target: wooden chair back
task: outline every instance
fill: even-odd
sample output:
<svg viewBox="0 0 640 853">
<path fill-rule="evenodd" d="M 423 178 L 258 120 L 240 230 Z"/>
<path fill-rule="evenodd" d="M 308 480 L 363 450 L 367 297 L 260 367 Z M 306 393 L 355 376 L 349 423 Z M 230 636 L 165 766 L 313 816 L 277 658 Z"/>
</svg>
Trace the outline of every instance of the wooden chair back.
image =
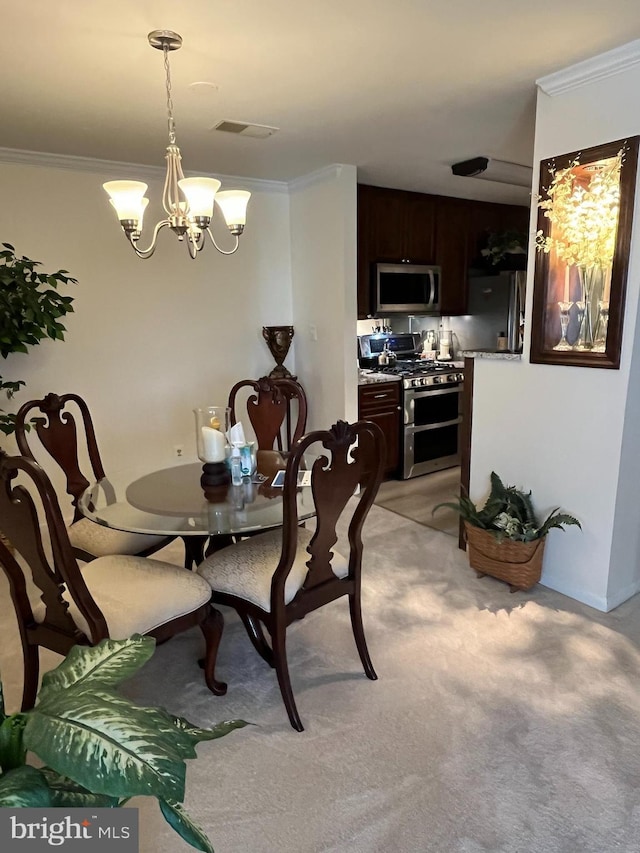
<svg viewBox="0 0 640 853">
<path fill-rule="evenodd" d="M 24 681 L 22 709 L 27 710 L 34 706 L 38 686 L 40 645 L 65 656 L 75 644 L 91 645 L 109 637 L 109 630 L 105 616 L 93 597 L 78 566 L 53 486 L 43 469 L 32 459 L 22 456 L 10 457 L 0 450 L 0 531 L 9 542 L 10 548 L 0 537 L 0 563 L 8 579 L 21 638 L 24 662 Z M 222 631 L 222 615 L 207 602 L 188 613 L 181 613 L 148 631 L 160 643 L 177 633 L 197 625 L 203 632 L 206 645 L 204 663 L 206 684 L 215 693 L 222 696 L 227 686 L 214 678 L 215 659 Z M 30 599 L 25 571 L 29 573 L 44 605 L 44 612 L 35 612 Z M 42 536 L 35 496 L 43 509 L 51 547 L 51 559 L 47 555 Z M 62 597 L 64 592 L 69 596 L 86 622 L 87 635 L 78 627 L 69 612 L 69 602 Z M 150 586 L 155 583 L 152 576 L 145 574 Z M 17 555 L 26 568 L 22 568 Z"/>
<path fill-rule="evenodd" d="M 75 624 L 68 612 L 68 604 L 62 598 L 63 589 L 66 588 L 90 627 L 93 636 L 102 639 L 108 636 L 106 621 L 87 588 L 75 558 L 55 492 L 48 477 L 36 462 L 24 456 L 9 456 L 0 452 L 0 530 L 15 549 L 16 556 L 0 539 L 0 563 L 7 577 L 24 645 L 41 645 L 65 655 L 74 644 L 91 642 Z M 30 573 L 32 581 L 40 592 L 46 610 L 43 621 L 36 623 L 28 594 L 25 570 Z M 48 558 L 43 540 L 38 512 L 32 492 L 37 495 L 43 510 L 50 541 L 52 558 Z M 28 483 L 13 484 L 18 475 Z M 22 559 L 25 569 L 18 562 L 16 554 Z"/>
<path fill-rule="evenodd" d="M 74 509 L 74 522 L 81 517 L 77 504 L 79 497 L 91 483 L 81 469 L 80 456 L 81 442 L 78 426 L 80 425 L 93 474 L 93 480 L 103 479 L 105 475 L 88 406 L 82 398 L 75 394 L 58 395 L 50 392 L 43 399 L 26 402 L 16 414 L 15 435 L 20 452 L 23 456 L 37 460 L 28 437 L 34 430 L 44 448 L 58 464 L 66 476 L 66 491 L 71 496 Z M 80 416 L 78 424 L 73 412 L 74 403 Z"/>
<path fill-rule="evenodd" d="M 271 595 L 271 614 L 286 609 L 286 623 L 290 622 L 352 590 L 353 583 L 359 592 L 362 555 L 362 530 L 365 519 L 372 506 L 383 476 L 384 462 L 384 435 L 377 425 L 366 420 L 351 424 L 340 420 L 328 430 L 311 432 L 297 443 L 288 461 L 285 475 L 283 499 L 284 506 L 283 542 L 280 562 L 273 575 Z M 305 454 L 312 445 L 320 445 L 325 451 L 313 463 L 311 470 L 311 487 L 316 513 L 316 531 L 307 549 L 310 555 L 307 575 L 301 590 L 289 605 L 284 606 L 284 587 L 295 558 L 299 524 L 296 499 L 298 475 Z M 349 553 L 344 555 L 349 561 L 347 583 L 336 577 L 331 568 L 332 549 L 338 541 L 337 524 L 354 494 L 357 503 L 348 523 Z"/>
<path fill-rule="evenodd" d="M 256 436 L 258 450 L 275 450 L 286 452 L 305 434 L 307 415 L 307 399 L 302 386 L 293 379 L 272 379 L 268 377 L 262 377 L 257 380 L 246 379 L 236 383 L 230 391 L 228 405 L 231 410 L 231 424 L 233 425 L 243 418 L 238 410 L 238 392 L 247 389 L 254 392 L 249 394 L 246 403 L 247 414 Z"/>
</svg>

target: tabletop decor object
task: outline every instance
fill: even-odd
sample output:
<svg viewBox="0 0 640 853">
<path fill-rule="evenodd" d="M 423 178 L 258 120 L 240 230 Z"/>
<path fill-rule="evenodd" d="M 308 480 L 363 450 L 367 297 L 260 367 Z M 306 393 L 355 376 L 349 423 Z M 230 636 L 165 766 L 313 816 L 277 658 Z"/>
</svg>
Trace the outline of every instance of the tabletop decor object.
<svg viewBox="0 0 640 853">
<path fill-rule="evenodd" d="M 619 369 L 627 272 L 632 226 L 639 137 L 632 137 L 551 158 L 541 162 L 532 318 L 531 362 Z"/>
<path fill-rule="evenodd" d="M 556 508 L 551 511 L 542 523 L 537 519 L 531 500 L 531 492 L 524 492 L 513 486 L 505 486 L 497 473 L 491 472 L 491 491 L 483 507 L 479 509 L 465 494 L 458 496 L 455 502 L 445 502 L 434 507 L 433 513 L 440 507 L 448 507 L 459 513 L 463 520 L 469 551 L 469 563 L 479 578 L 488 575 L 507 582 L 511 588 L 511 592 L 530 589 L 540 580 L 546 535 L 553 528 L 564 530 L 564 525 L 575 525 L 581 528 L 580 522 L 574 517 Z"/>
<path fill-rule="evenodd" d="M 214 500 L 218 499 L 223 500 L 231 479 L 228 467 L 226 463 L 228 442 L 227 437 L 230 426 L 230 408 L 223 406 L 208 406 L 194 409 L 196 428 L 196 437 L 197 455 L 203 462 L 203 471 L 200 482 L 205 493 Z"/>
<path fill-rule="evenodd" d="M 276 366 L 269 374 L 269 378 L 295 378 L 283 364 L 289 350 L 294 334 L 294 326 L 263 326 L 263 336 L 266 342 L 270 352 L 276 362 Z"/>
<path fill-rule="evenodd" d="M 201 729 L 183 718 L 173 716 L 163 709 L 138 706 L 117 692 L 116 687 L 140 669 L 153 654 L 156 641 L 151 637 L 135 635 L 125 640 L 105 640 L 92 647 L 74 646 L 61 664 L 44 675 L 36 706 L 29 711 L 6 715 L 0 686 L 0 807 L 110 808 L 124 806 L 130 798 L 137 796 L 155 796 L 166 821 L 189 844 L 197 850 L 213 853 L 213 848 L 205 832 L 192 821 L 182 805 L 185 795 L 186 759 L 197 758 L 195 747 L 199 742 L 217 739 L 247 724 L 241 720 L 223 721 L 209 729 Z M 28 750 L 46 765 L 38 768 L 26 763 Z"/>
</svg>

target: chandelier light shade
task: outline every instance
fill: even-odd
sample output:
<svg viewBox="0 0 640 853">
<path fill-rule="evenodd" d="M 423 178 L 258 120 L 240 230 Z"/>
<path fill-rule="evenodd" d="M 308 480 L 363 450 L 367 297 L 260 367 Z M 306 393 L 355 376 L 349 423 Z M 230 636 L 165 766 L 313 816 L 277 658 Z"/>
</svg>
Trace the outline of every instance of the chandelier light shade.
<svg viewBox="0 0 640 853">
<path fill-rule="evenodd" d="M 145 196 L 148 186 L 143 181 L 115 180 L 103 184 L 126 236 L 138 257 L 145 259 L 154 254 L 159 231 L 167 226 L 186 244 L 191 257 L 195 258 L 204 247 L 207 234 L 216 249 L 223 254 L 232 254 L 236 251 L 246 223 L 246 211 L 251 193 L 243 190 L 230 190 L 218 192 L 222 182 L 210 177 L 185 177 L 182 169 L 180 149 L 177 145 L 171 91 L 169 52 L 181 48 L 182 36 L 167 30 L 155 30 L 148 35 L 150 46 L 163 51 L 166 82 L 169 145 L 166 150 L 167 169 L 163 194 L 163 206 L 167 216 L 155 225 L 151 244 L 145 249 L 139 248 L 138 243 L 142 233 L 144 213 L 149 201 Z M 210 229 L 215 203 L 219 207 L 229 230 L 236 239 L 231 249 L 220 248 Z"/>
</svg>

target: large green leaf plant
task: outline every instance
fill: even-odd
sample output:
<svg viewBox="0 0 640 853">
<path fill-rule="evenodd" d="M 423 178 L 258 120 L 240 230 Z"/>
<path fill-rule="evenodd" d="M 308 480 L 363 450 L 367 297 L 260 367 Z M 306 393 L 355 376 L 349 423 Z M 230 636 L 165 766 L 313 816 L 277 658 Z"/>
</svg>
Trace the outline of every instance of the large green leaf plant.
<svg viewBox="0 0 640 853">
<path fill-rule="evenodd" d="M 121 807 L 132 797 L 143 795 L 156 796 L 164 818 L 182 838 L 197 850 L 213 853 L 213 847 L 203 830 L 193 822 L 182 806 L 185 795 L 186 759 L 196 758 L 195 746 L 202 741 L 217 739 L 247 724 L 240 720 L 222 722 L 210 729 L 202 729 L 159 708 L 138 706 L 118 693 L 115 688 L 139 669 L 153 654 L 156 642 L 150 637 L 135 635 L 127 640 L 105 640 L 93 647 L 75 646 L 59 666 L 44 675 L 36 706 L 30 711 L 6 715 L 0 686 L 0 807 Z M 28 750 L 43 761 L 45 766 L 37 768 L 26 763 Z"/>
<path fill-rule="evenodd" d="M 537 518 L 533 506 L 530 492 L 524 492 L 513 486 L 506 486 L 496 472 L 491 472 L 491 492 L 481 509 L 465 494 L 460 495 L 455 502 L 440 503 L 432 510 L 433 514 L 441 507 L 448 507 L 459 513 L 463 520 L 475 527 L 490 531 L 498 540 L 505 539 L 527 542 L 542 538 L 553 528 L 564 530 L 564 525 L 576 525 L 581 528 L 581 524 L 575 517 L 556 508 L 551 511 L 541 523 Z"/>
<path fill-rule="evenodd" d="M 3 243 L 0 253 L 0 356 L 5 359 L 12 353 L 27 353 L 29 348 L 39 344 L 43 339 L 64 340 L 65 326 L 59 321 L 68 313 L 73 312 L 72 297 L 60 294 L 57 289 L 60 284 L 74 284 L 78 281 L 63 270 L 48 274 L 36 270 L 41 264 L 26 257 L 17 257 L 14 247 L 8 243 Z M 0 374 L 0 390 L 9 400 L 25 384 L 23 380 L 5 381 Z M 0 409 L 0 432 L 9 436 L 15 429 L 15 416 Z"/>
</svg>

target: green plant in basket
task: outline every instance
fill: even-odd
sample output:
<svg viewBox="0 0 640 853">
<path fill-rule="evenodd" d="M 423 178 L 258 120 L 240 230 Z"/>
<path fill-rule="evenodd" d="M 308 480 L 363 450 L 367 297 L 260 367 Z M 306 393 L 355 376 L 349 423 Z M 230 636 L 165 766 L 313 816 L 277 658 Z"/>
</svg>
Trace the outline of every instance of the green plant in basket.
<svg viewBox="0 0 640 853">
<path fill-rule="evenodd" d="M 491 491 L 483 507 L 479 509 L 467 495 L 458 496 L 455 502 L 439 503 L 433 510 L 434 514 L 440 507 L 448 507 L 459 513 L 463 520 L 471 526 L 491 532 L 499 542 L 504 539 L 511 541 L 528 542 L 543 538 L 553 528 L 564 530 L 564 525 L 576 525 L 581 528 L 580 522 L 573 516 L 562 511 L 558 508 L 553 509 L 541 524 L 537 519 L 532 505 L 531 492 L 524 492 L 513 486 L 505 486 L 497 473 L 491 472 Z"/>
<path fill-rule="evenodd" d="M 93 647 L 75 646 L 59 666 L 44 675 L 36 706 L 28 711 L 6 716 L 0 682 L 0 807 L 119 807 L 138 794 L 156 796 L 164 818 L 180 836 L 197 850 L 214 853 L 210 841 L 184 810 L 186 759 L 196 757 L 195 746 L 202 741 L 217 739 L 247 724 L 241 720 L 222 721 L 211 729 L 202 729 L 159 708 L 140 707 L 119 694 L 114 688 L 137 671 L 154 653 L 155 639 L 135 634 L 126 640 L 105 640 Z M 37 768 L 26 763 L 27 751 L 33 752 L 46 766 Z"/>
</svg>

